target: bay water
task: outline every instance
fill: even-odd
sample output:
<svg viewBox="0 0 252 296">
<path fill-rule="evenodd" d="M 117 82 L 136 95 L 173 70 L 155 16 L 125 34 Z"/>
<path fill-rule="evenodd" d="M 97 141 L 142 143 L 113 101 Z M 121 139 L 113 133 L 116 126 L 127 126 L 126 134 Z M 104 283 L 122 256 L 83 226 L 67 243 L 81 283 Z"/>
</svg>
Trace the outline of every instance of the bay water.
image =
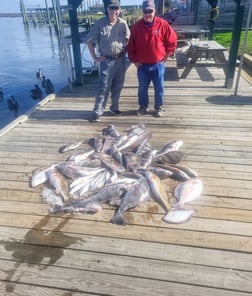
<svg viewBox="0 0 252 296">
<path fill-rule="evenodd" d="M 4 95 L 3 100 L 0 100 L 0 130 L 16 118 L 14 111 L 9 110 L 7 102 L 8 98 L 12 95 L 19 104 L 18 116 L 24 114 L 37 104 L 37 100 L 32 99 L 31 94 L 31 89 L 34 89 L 37 83 L 43 92 L 43 98 L 46 97 L 41 81 L 36 77 L 36 73 L 40 67 L 42 72 L 46 79 L 49 78 L 53 84 L 56 92 L 65 87 L 68 83 L 69 74 L 66 59 L 59 44 L 58 37 L 54 28 L 50 29 L 46 24 L 36 25 L 29 23 L 28 27 L 24 26 L 23 21 L 21 17 L 0 17 L 0 85 Z"/>
</svg>

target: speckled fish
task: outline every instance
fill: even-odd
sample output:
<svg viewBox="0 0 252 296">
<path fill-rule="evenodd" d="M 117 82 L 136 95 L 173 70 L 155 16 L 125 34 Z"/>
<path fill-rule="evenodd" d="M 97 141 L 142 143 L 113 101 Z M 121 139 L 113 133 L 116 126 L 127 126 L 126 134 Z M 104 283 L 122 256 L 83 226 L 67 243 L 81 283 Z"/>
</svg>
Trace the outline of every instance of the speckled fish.
<svg viewBox="0 0 252 296">
<path fill-rule="evenodd" d="M 128 130 L 127 131 L 127 137 L 130 137 L 136 135 L 140 135 L 146 132 L 145 124 L 141 123 L 135 126 L 133 126 Z"/>
<path fill-rule="evenodd" d="M 156 156 L 155 158 L 155 162 L 165 164 L 175 164 L 181 161 L 185 157 L 185 153 L 181 151 L 171 151 L 165 154 L 160 155 L 162 156 Z"/>
<path fill-rule="evenodd" d="M 97 159 L 85 159 L 87 160 L 82 160 L 74 161 L 74 164 L 78 166 L 92 168 L 96 168 L 100 167 L 102 163 L 101 160 Z"/>
<path fill-rule="evenodd" d="M 56 169 L 63 175 L 68 178 L 73 179 L 77 177 L 78 177 L 78 172 L 83 169 L 82 167 L 74 165 L 68 162 L 64 162 L 66 163 L 62 163 L 56 166 Z"/>
<path fill-rule="evenodd" d="M 97 153 L 93 156 L 96 158 L 99 158 L 102 162 L 104 166 L 110 169 L 119 173 L 121 173 L 125 171 L 125 168 L 110 155 L 106 154 L 107 153 L 103 153 L 99 152 L 101 153 Z"/>
<path fill-rule="evenodd" d="M 75 142 L 77 143 L 73 143 L 62 146 L 58 149 L 58 152 L 62 153 L 66 153 L 65 152 L 79 148 L 83 143 L 84 142 Z"/>
<path fill-rule="evenodd" d="M 190 177 L 182 170 L 174 166 L 171 166 L 167 164 L 162 164 L 156 163 L 157 166 L 169 171 L 173 173 L 172 174 L 170 177 L 178 181 L 185 181 L 190 179 Z"/>
<path fill-rule="evenodd" d="M 129 172 L 127 171 L 121 174 L 121 175 L 123 178 L 127 178 L 137 180 L 141 178 L 142 176 L 142 174 L 141 173 L 133 172 Z"/>
<path fill-rule="evenodd" d="M 145 133 L 138 135 L 134 135 L 130 137 L 127 138 L 125 142 L 123 142 L 119 147 L 118 145 L 118 150 L 123 152 L 124 151 L 128 150 L 126 149 L 132 150 L 138 147 L 141 143 L 147 139 L 148 140 L 150 140 L 152 136 L 152 133 L 150 132 L 145 132 Z"/>
<path fill-rule="evenodd" d="M 108 149 L 107 154 L 111 155 L 113 158 L 115 160 L 122 165 L 123 161 L 123 154 L 119 151 L 117 146 L 116 145 L 112 145 L 114 146 L 111 146 L 109 150 Z"/>
<path fill-rule="evenodd" d="M 173 204 L 172 207 L 182 208 L 186 202 L 187 203 L 188 203 L 194 200 L 199 197 L 202 193 L 203 188 L 203 184 L 201 180 L 197 178 L 195 178 L 193 179 L 187 180 L 187 181 L 176 186 L 174 190 L 174 195 L 177 200 L 177 203 Z"/>
<path fill-rule="evenodd" d="M 80 162 L 81 161 L 83 161 L 87 160 L 90 155 L 92 155 L 93 152 L 94 154 L 94 150 L 89 150 L 91 151 L 87 151 L 83 153 L 75 155 L 71 155 L 68 159 L 68 161 L 72 161 L 76 163 L 76 164 Z"/>
<path fill-rule="evenodd" d="M 118 204 L 121 197 L 123 193 L 125 193 L 127 187 L 125 184 L 121 183 L 119 184 L 112 184 L 105 187 L 100 190 L 99 192 L 84 200 L 72 201 L 71 203 L 64 205 L 61 206 L 63 207 L 54 207 L 51 211 L 58 212 L 69 212 L 67 213 L 76 212 L 82 212 L 89 213 L 93 212 L 94 213 L 98 211 L 102 210 L 102 205 L 106 203 L 114 204 Z"/>
<path fill-rule="evenodd" d="M 156 201 L 167 213 L 169 207 L 168 203 L 168 199 L 166 191 L 164 186 L 159 177 L 155 174 L 149 171 L 144 171 L 143 174 L 146 178 L 150 189 L 151 196 L 155 202 Z"/>
<path fill-rule="evenodd" d="M 197 212 L 195 209 L 189 210 L 181 209 L 177 209 L 173 208 L 169 210 L 166 215 L 162 217 L 162 221 L 166 222 L 167 223 L 176 223 L 174 224 L 184 223 L 190 220 L 193 214 Z"/>
<path fill-rule="evenodd" d="M 198 175 L 194 170 L 187 166 L 178 164 L 169 164 L 170 167 L 174 167 L 182 171 L 186 174 L 191 178 L 196 178 Z"/>
<path fill-rule="evenodd" d="M 142 154 L 146 152 L 151 150 L 151 145 L 148 139 L 146 139 L 141 143 L 140 143 L 136 150 L 136 154 Z"/>
<path fill-rule="evenodd" d="M 139 167 L 144 169 L 148 167 L 152 163 L 155 156 L 157 152 L 157 150 L 150 150 L 145 152 L 140 155 Z"/>
<path fill-rule="evenodd" d="M 171 177 L 173 174 L 174 173 L 170 170 L 159 167 L 155 167 L 149 166 L 147 169 L 158 176 L 161 180 Z"/>
<path fill-rule="evenodd" d="M 150 198 L 148 187 L 148 186 L 144 177 L 143 177 L 131 185 L 130 186 L 129 190 L 123 195 L 122 200 L 119 207 L 116 212 L 116 213 L 110 222 L 114 224 L 123 225 L 127 224 L 124 217 L 124 213 L 128 210 L 136 207 L 148 201 Z"/>
<path fill-rule="evenodd" d="M 118 131 L 116 129 L 114 125 L 111 124 L 109 125 L 105 128 L 102 129 L 102 134 L 105 135 L 109 135 L 114 138 L 119 137 L 120 135 Z"/>
<path fill-rule="evenodd" d="M 138 155 L 132 152 L 126 152 L 124 153 L 123 154 L 123 163 L 127 171 L 134 172 L 139 168 L 139 159 Z"/>
<path fill-rule="evenodd" d="M 102 150 L 103 146 L 104 138 L 100 136 L 95 136 L 97 137 L 91 138 L 88 140 L 88 144 L 96 151 L 94 152 L 100 152 Z"/>
<path fill-rule="evenodd" d="M 166 154 L 172 151 L 176 151 L 180 149 L 179 148 L 183 145 L 183 141 L 181 140 L 176 140 L 172 141 L 163 146 L 163 148 L 157 153 L 156 157 L 158 157 L 162 155 Z"/>
<path fill-rule="evenodd" d="M 106 135 L 105 137 L 104 135 L 103 141 L 103 145 L 101 151 L 101 152 L 105 153 L 109 153 L 107 152 L 110 151 L 111 147 L 114 145 L 114 141 L 113 137 L 109 136 L 111 135 Z"/>
</svg>

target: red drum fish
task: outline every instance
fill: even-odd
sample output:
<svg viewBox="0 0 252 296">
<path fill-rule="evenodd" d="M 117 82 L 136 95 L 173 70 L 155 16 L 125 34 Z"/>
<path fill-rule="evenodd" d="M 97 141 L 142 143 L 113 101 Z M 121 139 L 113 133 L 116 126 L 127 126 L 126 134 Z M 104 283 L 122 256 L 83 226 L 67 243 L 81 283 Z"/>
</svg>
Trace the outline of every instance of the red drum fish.
<svg viewBox="0 0 252 296">
<path fill-rule="evenodd" d="M 178 185 L 174 190 L 174 195 L 177 200 L 177 203 L 173 204 L 172 207 L 181 208 L 182 208 L 184 204 L 192 201 L 199 197 L 201 194 L 203 189 L 203 185 L 202 181 L 198 178 L 195 178 L 188 180 L 185 182 Z"/>
<path fill-rule="evenodd" d="M 143 173 L 147 180 L 148 184 L 150 188 L 151 197 L 167 212 L 169 207 L 168 204 L 168 199 L 166 191 L 164 186 L 159 177 L 155 174 L 149 171 L 144 171 L 144 173 Z"/>
</svg>

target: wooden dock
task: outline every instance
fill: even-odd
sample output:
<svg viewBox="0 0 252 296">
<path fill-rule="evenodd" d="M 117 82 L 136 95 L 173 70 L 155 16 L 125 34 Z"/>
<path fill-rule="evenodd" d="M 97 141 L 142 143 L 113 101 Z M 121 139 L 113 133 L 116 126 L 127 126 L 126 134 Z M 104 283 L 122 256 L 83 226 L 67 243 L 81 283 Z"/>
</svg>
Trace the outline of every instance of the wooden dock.
<svg viewBox="0 0 252 296">
<path fill-rule="evenodd" d="M 165 93 L 164 118 L 155 118 L 150 114 L 138 118 L 134 112 L 138 108 L 136 71 L 133 65 L 129 66 L 121 100 L 122 117 L 103 116 L 100 123 L 90 123 L 97 81 L 88 76 L 85 85 L 70 90 L 66 88 L 55 97 L 51 96 L 40 107 L 17 119 L 14 128 L 7 127 L 1 131 L 0 148 L 0 295 L 40 295 L 61 296 L 92 295 L 135 296 L 139 295 L 192 296 L 252 296 L 252 86 L 241 77 L 238 94 L 234 97 L 233 90 L 224 88 L 224 74 L 222 69 L 193 69 L 187 79 L 182 80 L 178 78 L 182 71 L 177 69 L 173 60 L 167 62 Z M 49 215 L 48 205 L 42 202 L 39 188 L 30 188 L 29 183 L 33 170 L 66 160 L 71 153 L 58 153 L 58 147 L 101 134 L 101 129 L 113 123 L 120 133 L 139 123 L 144 123 L 152 133 L 152 146 L 157 150 L 169 141 L 179 139 L 185 141 L 181 149 L 187 155 L 183 162 L 197 172 L 204 185 L 203 195 L 187 207 L 199 210 L 189 222 L 181 224 L 166 224 L 160 219 L 165 213 L 156 203 L 152 202 L 128 212 L 126 216 L 128 223 L 125 227 L 109 223 L 115 211 L 108 206 L 94 216 L 86 214 L 73 216 L 65 214 Z M 165 183 L 170 197 L 176 184 L 175 180 L 167 179 Z"/>
</svg>

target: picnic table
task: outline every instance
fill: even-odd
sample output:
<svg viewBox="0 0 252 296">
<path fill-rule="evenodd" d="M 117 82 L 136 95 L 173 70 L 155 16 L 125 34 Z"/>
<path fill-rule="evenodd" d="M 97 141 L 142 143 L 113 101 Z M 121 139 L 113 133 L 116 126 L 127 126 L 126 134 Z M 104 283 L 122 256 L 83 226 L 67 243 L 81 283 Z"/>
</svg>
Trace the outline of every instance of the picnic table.
<svg viewBox="0 0 252 296">
<path fill-rule="evenodd" d="M 208 27 L 204 26 L 196 25 L 175 25 L 173 26 L 172 26 L 178 37 L 178 40 L 190 39 L 194 38 L 202 40 L 206 37 L 209 32 L 209 31 Z"/>
<path fill-rule="evenodd" d="M 191 40 L 190 43 L 190 47 L 188 50 L 187 63 L 185 63 L 185 68 L 180 78 L 185 79 L 193 68 L 200 67 L 219 67 L 223 68 L 224 73 L 226 74 L 227 58 L 227 49 L 223 46 L 213 40 L 209 40 L 195 41 Z"/>
</svg>

